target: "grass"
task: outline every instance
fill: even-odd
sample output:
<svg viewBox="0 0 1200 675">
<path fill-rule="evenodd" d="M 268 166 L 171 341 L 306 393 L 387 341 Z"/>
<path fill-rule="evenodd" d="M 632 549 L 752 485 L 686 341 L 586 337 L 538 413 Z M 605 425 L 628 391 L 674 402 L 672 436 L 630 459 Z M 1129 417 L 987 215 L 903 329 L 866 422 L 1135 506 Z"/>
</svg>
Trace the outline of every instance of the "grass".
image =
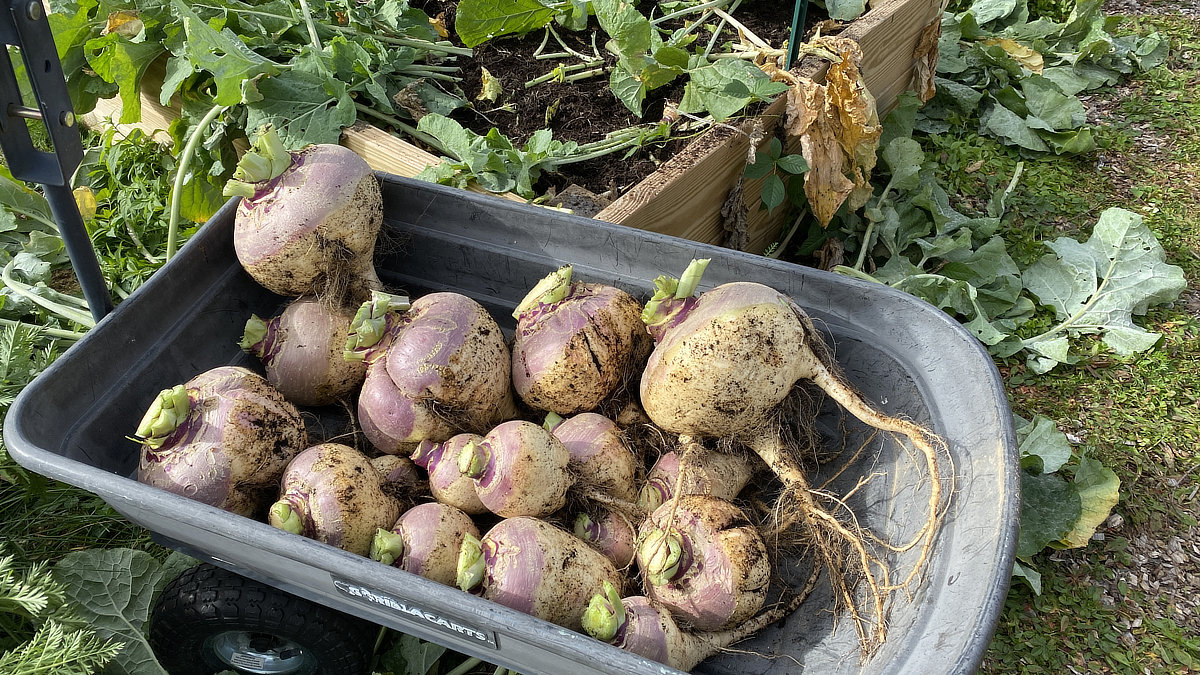
<svg viewBox="0 0 1200 675">
<path fill-rule="evenodd" d="M 1097 539 L 1084 549 L 1040 554 L 1035 565 L 1042 575 L 1043 593 L 1038 597 L 1024 584 L 1014 584 L 981 671 L 987 673 L 1140 672 L 1183 673 L 1200 667 L 1200 610 L 1180 611 L 1200 594 L 1200 559 L 1191 548 L 1200 515 L 1196 486 L 1200 483 L 1200 308 L 1196 291 L 1200 275 L 1200 102 L 1185 93 L 1200 83 L 1200 24 L 1177 17 L 1153 17 L 1127 21 L 1130 30 L 1154 28 L 1173 39 L 1170 62 L 1097 98 L 1099 107 L 1108 109 L 1099 156 L 1077 160 L 1047 159 L 1026 163 L 1025 186 L 1009 204 L 1019 215 L 1009 236 L 1023 250 L 1034 251 L 1033 240 L 1057 232 L 1081 235 L 1103 207 L 1120 206 L 1141 213 L 1168 253 L 1168 262 L 1184 268 L 1190 290 L 1176 306 L 1152 311 L 1143 323 L 1164 336 L 1155 350 L 1123 360 L 1102 351 L 1083 364 L 1036 377 L 1016 363 L 1003 369 L 1013 411 L 1028 416 L 1039 412 L 1056 420 L 1083 450 L 1114 470 L 1122 481 L 1121 501 Z"/>
</svg>

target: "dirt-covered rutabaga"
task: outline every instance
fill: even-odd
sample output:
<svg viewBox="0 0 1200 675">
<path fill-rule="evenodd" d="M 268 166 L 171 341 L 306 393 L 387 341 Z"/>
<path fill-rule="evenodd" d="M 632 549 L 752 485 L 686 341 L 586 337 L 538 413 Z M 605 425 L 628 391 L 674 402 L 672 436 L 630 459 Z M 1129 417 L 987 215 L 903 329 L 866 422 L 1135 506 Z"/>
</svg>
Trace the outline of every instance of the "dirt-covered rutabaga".
<svg viewBox="0 0 1200 675">
<path fill-rule="evenodd" d="M 397 389 L 425 409 L 445 418 L 456 431 L 485 432 L 497 423 L 517 416 L 510 376 L 510 352 L 502 332 L 493 317 L 476 301 L 464 295 L 450 292 L 438 292 L 425 295 L 413 301 L 403 322 L 399 325 L 384 354 L 387 372 Z M 445 440 L 447 436 L 430 440 Z"/>
<path fill-rule="evenodd" d="M 474 480 L 476 492 L 480 500 L 491 512 L 506 518 L 521 516 L 547 516 L 562 508 L 566 502 L 568 489 L 574 484 L 568 469 L 570 455 L 561 442 L 542 426 L 523 420 L 512 420 L 496 426 L 480 442 L 466 445 L 459 454 L 459 470 Z"/>
<path fill-rule="evenodd" d="M 617 512 L 605 509 L 597 509 L 596 514 L 582 513 L 578 514 L 573 523 L 573 534 L 588 543 L 612 561 L 617 568 L 623 570 L 629 567 L 635 557 L 637 536 L 635 523 L 628 517 Z"/>
<path fill-rule="evenodd" d="M 794 599 L 770 608 L 735 627 L 723 631 L 695 632 L 685 630 L 664 607 L 644 596 L 633 596 L 622 598 L 615 587 L 606 583 L 604 593 L 593 596 L 583 618 L 583 629 L 591 636 L 628 651 L 683 671 L 690 671 L 702 661 L 734 643 L 752 635 L 768 625 L 785 617 L 795 610 L 803 596 L 799 595 Z"/>
<path fill-rule="evenodd" d="M 512 381 L 518 396 L 530 407 L 566 415 L 595 409 L 625 381 L 636 374 L 652 343 L 640 319 L 641 305 L 625 291 L 610 286 L 571 281 L 572 268 L 568 264 L 542 280 L 518 306 L 513 315 L 518 319 L 512 354 Z"/>
<path fill-rule="evenodd" d="M 626 502 L 633 502 L 637 499 L 638 459 L 625 442 L 621 430 L 616 423 L 597 413 L 585 412 L 564 419 L 553 413 L 548 414 L 544 425 L 564 446 L 570 454 L 569 466 L 578 483 Z"/>
<path fill-rule="evenodd" d="M 313 295 L 337 305 L 362 302 L 381 286 L 373 262 L 375 243 L 382 224 L 382 200 L 380 184 L 367 162 L 352 151 L 336 144 L 311 145 L 290 153 L 272 128 L 259 135 L 251 151 L 244 156 L 226 190 L 226 195 L 243 197 L 234 219 L 234 246 L 237 257 L 248 273 L 266 289 L 285 296 Z"/>
<path fill-rule="evenodd" d="M 370 552 L 370 558 L 447 585 L 455 585 L 457 577 L 457 564 L 464 537 L 469 535 L 477 539 L 480 535 L 478 528 L 467 514 L 451 506 L 435 502 L 417 505 L 406 511 L 390 529 L 379 528 L 373 540 Z"/>
<path fill-rule="evenodd" d="M 622 578 L 608 559 L 572 535 L 540 519 L 529 517 L 518 517 L 504 520 L 492 527 L 481 540 L 465 537 L 459 560 L 458 587 L 500 604 L 576 631 L 581 629 L 581 618 L 592 595 L 602 592 L 604 581 L 620 588 Z"/>
<path fill-rule="evenodd" d="M 382 490 L 404 507 L 410 507 L 414 505 L 429 492 L 427 475 L 410 458 L 398 455 L 384 454 L 371 458 L 370 462 L 380 474 Z"/>
<path fill-rule="evenodd" d="M 421 442 L 412 453 L 411 458 L 413 462 L 427 471 L 429 478 L 429 490 L 435 500 L 455 507 L 471 515 L 476 515 L 489 512 L 487 508 L 480 500 L 476 492 L 474 480 L 459 469 L 459 460 L 464 449 L 483 440 L 483 436 L 462 432 L 443 442 L 437 443 L 427 440 Z"/>
<path fill-rule="evenodd" d="M 358 420 L 364 435 L 377 450 L 390 454 L 408 454 L 423 440 L 443 441 L 456 433 L 455 427 L 435 410 L 401 391 L 395 384 L 388 373 L 385 359 L 380 358 L 368 363 L 365 378 L 357 400 Z"/>
<path fill-rule="evenodd" d="M 912 422 L 882 414 L 860 396 L 844 378 L 821 334 L 806 313 L 789 297 L 765 285 L 751 282 L 730 282 L 696 296 L 695 292 L 707 261 L 696 260 L 679 279 L 658 277 L 655 296 L 646 304 L 642 317 L 657 342 L 640 381 L 640 399 L 645 412 L 662 430 L 696 438 L 716 438 L 748 445 L 785 485 L 774 513 L 777 529 L 799 526 L 803 540 L 811 541 L 819 563 L 828 571 L 837 596 L 846 598 L 866 655 L 883 643 L 887 627 L 887 595 L 901 589 L 909 590 L 927 563 L 944 510 L 940 460 L 946 453 L 945 443 L 935 433 Z M 844 503 L 812 489 L 801 465 L 799 450 L 785 442 L 781 431 L 783 406 L 800 380 L 811 382 L 865 425 L 906 438 L 917 452 L 907 453 L 923 466 L 928 494 L 925 524 L 911 542 L 887 542 L 880 533 L 867 532 L 855 518 L 842 514 Z M 915 562 L 905 570 L 894 569 L 885 561 L 889 550 L 914 551 Z M 863 612 L 855 603 L 855 585 L 860 578 L 868 590 Z M 788 420 L 803 433 L 812 434 L 811 418 Z"/>
<path fill-rule="evenodd" d="M 400 514 L 400 504 L 382 489 L 382 476 L 365 455 L 349 446 L 337 443 L 323 443 L 306 449 L 294 458 L 285 471 L 281 482 L 279 499 L 271 506 L 268 516 L 272 526 L 319 541 L 365 557 L 369 553 L 373 537 L 378 529 L 393 527 Z"/>
<path fill-rule="evenodd" d="M 647 595 L 698 630 L 711 631 L 732 628 L 754 615 L 763 606 L 771 572 L 765 543 L 741 510 L 728 501 L 705 495 L 687 495 L 665 504 L 655 511 L 639 530 L 637 562 L 645 577 Z"/>
<path fill-rule="evenodd" d="M 241 515 L 259 518 L 277 493 L 280 477 L 289 461 L 307 446 L 307 434 L 299 411 L 258 374 L 242 367 L 222 366 L 202 373 L 183 384 L 163 391 L 150 406 L 135 433 L 142 443 L 138 473 L 139 481 Z"/>
<path fill-rule="evenodd" d="M 637 498 L 638 504 L 648 511 L 653 511 L 672 497 L 679 490 L 678 494 L 705 494 L 729 500 L 735 499 L 752 477 L 757 459 L 741 451 L 721 452 L 706 449 L 696 441 L 684 437 L 683 448 L 662 454 L 651 468 Z"/>
<path fill-rule="evenodd" d="M 363 383 L 367 364 L 356 360 L 346 360 L 343 356 L 353 314 L 351 310 L 309 297 L 302 297 L 290 303 L 281 314 L 268 320 L 254 316 L 247 322 L 241 347 L 261 360 L 268 381 L 290 401 L 298 405 L 313 406 L 329 405 L 348 398 Z"/>
</svg>

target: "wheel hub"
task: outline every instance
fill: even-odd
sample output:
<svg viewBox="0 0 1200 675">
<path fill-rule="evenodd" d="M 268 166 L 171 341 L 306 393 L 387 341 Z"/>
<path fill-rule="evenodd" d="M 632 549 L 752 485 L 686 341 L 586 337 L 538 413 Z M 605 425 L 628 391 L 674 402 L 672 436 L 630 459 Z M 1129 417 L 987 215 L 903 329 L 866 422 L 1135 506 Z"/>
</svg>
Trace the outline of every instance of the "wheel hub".
<svg viewBox="0 0 1200 675">
<path fill-rule="evenodd" d="M 207 646 L 216 657 L 226 664 L 242 672 L 257 675 L 286 675 L 315 672 L 315 664 L 310 656 L 296 643 L 270 634 L 242 631 L 227 631 L 210 637 Z"/>
</svg>

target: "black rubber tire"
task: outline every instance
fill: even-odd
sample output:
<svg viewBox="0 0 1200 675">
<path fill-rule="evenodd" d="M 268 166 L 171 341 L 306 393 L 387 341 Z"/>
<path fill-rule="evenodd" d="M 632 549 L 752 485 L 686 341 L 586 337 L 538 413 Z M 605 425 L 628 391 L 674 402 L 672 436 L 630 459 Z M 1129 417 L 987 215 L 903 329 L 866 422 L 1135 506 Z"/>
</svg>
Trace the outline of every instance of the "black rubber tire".
<svg viewBox="0 0 1200 675">
<path fill-rule="evenodd" d="M 367 674 L 377 626 L 370 623 L 215 566 L 204 563 L 188 570 L 167 585 L 156 602 L 150 617 L 149 642 L 162 666 L 172 675 L 211 675 L 228 670 L 241 673 L 286 673 L 290 675 L 360 675 Z M 231 647 L 235 642 L 252 638 L 252 647 L 246 652 Z M 260 653 L 268 655 L 262 666 L 250 665 Z M 230 663 L 230 654 L 238 664 Z"/>
</svg>

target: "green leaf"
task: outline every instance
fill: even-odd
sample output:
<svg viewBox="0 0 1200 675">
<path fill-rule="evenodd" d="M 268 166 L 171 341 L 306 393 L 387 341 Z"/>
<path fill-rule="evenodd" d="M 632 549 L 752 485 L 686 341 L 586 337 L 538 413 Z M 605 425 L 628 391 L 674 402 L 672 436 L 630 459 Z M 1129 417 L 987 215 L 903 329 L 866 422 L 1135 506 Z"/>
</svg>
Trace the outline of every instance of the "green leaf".
<svg viewBox="0 0 1200 675">
<path fill-rule="evenodd" d="M 129 549 L 93 549 L 69 553 L 53 567 L 55 579 L 64 586 L 68 595 L 77 605 L 77 609 L 89 622 L 91 628 L 100 639 L 116 638 L 127 646 L 113 660 L 124 672 L 142 675 L 166 675 L 154 656 L 144 632 L 154 598 L 164 576 L 164 570 L 158 561 L 148 553 Z"/>
<path fill-rule="evenodd" d="M 58 230 L 48 203 L 41 194 L 26 187 L 24 183 L 14 179 L 7 166 L 0 166 L 0 203 L 3 207 L 0 213 L 10 212 L 22 218 L 9 221 L 10 227 L 5 229 L 16 229 L 20 231 L 28 231 L 32 225 L 40 229 Z"/>
<path fill-rule="evenodd" d="M 1014 561 L 1012 576 L 1022 580 L 1029 585 L 1036 595 L 1040 595 L 1042 590 L 1041 580 L 1041 576 L 1039 572 L 1031 566 L 1022 564 L 1021 561 Z"/>
<path fill-rule="evenodd" d="M 357 114 L 353 101 L 347 93 L 345 84 L 330 76 L 294 69 L 260 81 L 257 87 L 264 100 L 248 105 L 247 128 L 258 128 L 266 123 L 274 125 L 285 145 L 291 150 L 310 144 L 328 143 L 337 144 L 343 128 L 351 126 L 356 120 Z"/>
<path fill-rule="evenodd" d="M 830 18 L 841 21 L 852 21 L 862 16 L 866 9 L 866 0 L 826 0 L 825 6 Z"/>
<path fill-rule="evenodd" d="M 920 184 L 919 171 L 925 158 L 925 154 L 919 143 L 911 138 L 899 137 L 888 143 L 883 149 L 882 158 L 892 173 L 888 185 L 889 189 L 904 190 L 916 189 Z"/>
<path fill-rule="evenodd" d="M 141 120 L 140 86 L 142 77 L 150 64 L 165 50 L 158 41 L 149 41 L 138 43 L 132 42 L 118 33 L 111 34 L 88 41 L 85 48 L 88 63 L 95 72 L 106 81 L 117 84 L 121 96 L 122 110 L 119 123 L 135 123 Z"/>
<path fill-rule="evenodd" d="M 1018 5 L 1017 0 L 975 0 L 966 11 L 971 14 L 977 24 L 981 26 L 992 21 L 1006 17 L 1013 13 Z"/>
<path fill-rule="evenodd" d="M 1017 417 L 1018 424 L 1016 430 L 1022 467 L 1034 473 L 1054 473 L 1072 458 L 1073 451 L 1065 434 L 1059 430 L 1053 420 L 1038 413 L 1030 422 Z"/>
<path fill-rule="evenodd" d="M 799 154 L 785 154 L 778 158 L 776 162 L 776 166 L 787 173 L 794 175 L 800 175 L 808 171 L 809 167 L 803 156 Z"/>
<path fill-rule="evenodd" d="M 1055 474 L 1033 474 L 1021 471 L 1021 492 L 1022 502 L 1016 556 L 1022 560 L 1030 559 L 1052 542 L 1060 540 L 1070 532 L 1082 513 L 1080 494 L 1067 481 Z"/>
<path fill-rule="evenodd" d="M 647 92 L 643 82 L 638 79 L 634 74 L 623 68 L 619 67 L 613 69 L 610 75 L 610 89 L 615 97 L 619 100 L 633 113 L 640 116 L 642 111 L 641 107 Z"/>
<path fill-rule="evenodd" d="M 992 107 L 990 112 L 981 121 L 981 131 L 996 136 L 1007 143 L 1038 152 L 1045 152 L 1050 149 L 1043 140 L 1031 129 L 1023 118 L 1002 105 L 997 105 Z"/>
<path fill-rule="evenodd" d="M 1031 75 L 1020 82 L 1029 113 L 1050 125 L 1051 130 L 1065 130 L 1078 128 L 1086 123 L 1086 112 L 1081 101 L 1075 97 L 1064 94 L 1055 82 L 1039 75 Z"/>
<path fill-rule="evenodd" d="M 205 22 L 190 8 L 180 0 L 172 0 L 172 7 L 184 29 L 167 45 L 174 55 L 189 58 L 195 70 L 208 71 L 213 77 L 216 89 L 214 104 L 233 105 L 243 102 L 243 83 L 259 77 L 275 75 L 281 71 L 276 65 L 253 51 L 233 32 L 226 27 L 218 31 Z"/>
<path fill-rule="evenodd" d="M 465 46 L 474 47 L 496 37 L 507 35 L 518 35 L 547 26 L 554 18 L 556 10 L 546 6 L 536 0 L 461 0 L 457 7 L 454 28 Z"/>
<path fill-rule="evenodd" d="M 761 188 L 760 196 L 764 205 L 768 211 L 772 211 L 786 200 L 786 188 L 781 178 L 777 174 L 773 173 L 764 178 Z"/>
<path fill-rule="evenodd" d="M 1096 460 L 1083 455 L 1076 470 L 1072 485 L 1079 495 L 1081 502 L 1081 514 L 1071 529 L 1057 543 L 1066 548 L 1078 548 L 1087 545 L 1095 531 L 1109 516 L 1114 506 L 1118 503 L 1120 482 L 1115 473 Z"/>
<path fill-rule="evenodd" d="M 1148 349 L 1158 340 L 1158 334 L 1145 331 L 1132 322 L 1132 314 L 1143 315 L 1149 307 L 1178 299 L 1186 285 L 1182 269 L 1165 263 L 1165 254 L 1154 235 L 1143 223 L 1141 215 L 1119 208 L 1109 208 L 1102 213 L 1088 241 L 1083 243 L 1064 237 L 1047 244 L 1054 253 L 1044 256 L 1022 274 L 1025 285 L 1042 303 L 1052 307 L 1061 323 L 1050 331 L 1026 341 L 1030 345 L 1043 343 L 1047 340 L 1086 333 L 1102 335 L 1104 341 L 1119 354 L 1127 355 Z"/>
</svg>

